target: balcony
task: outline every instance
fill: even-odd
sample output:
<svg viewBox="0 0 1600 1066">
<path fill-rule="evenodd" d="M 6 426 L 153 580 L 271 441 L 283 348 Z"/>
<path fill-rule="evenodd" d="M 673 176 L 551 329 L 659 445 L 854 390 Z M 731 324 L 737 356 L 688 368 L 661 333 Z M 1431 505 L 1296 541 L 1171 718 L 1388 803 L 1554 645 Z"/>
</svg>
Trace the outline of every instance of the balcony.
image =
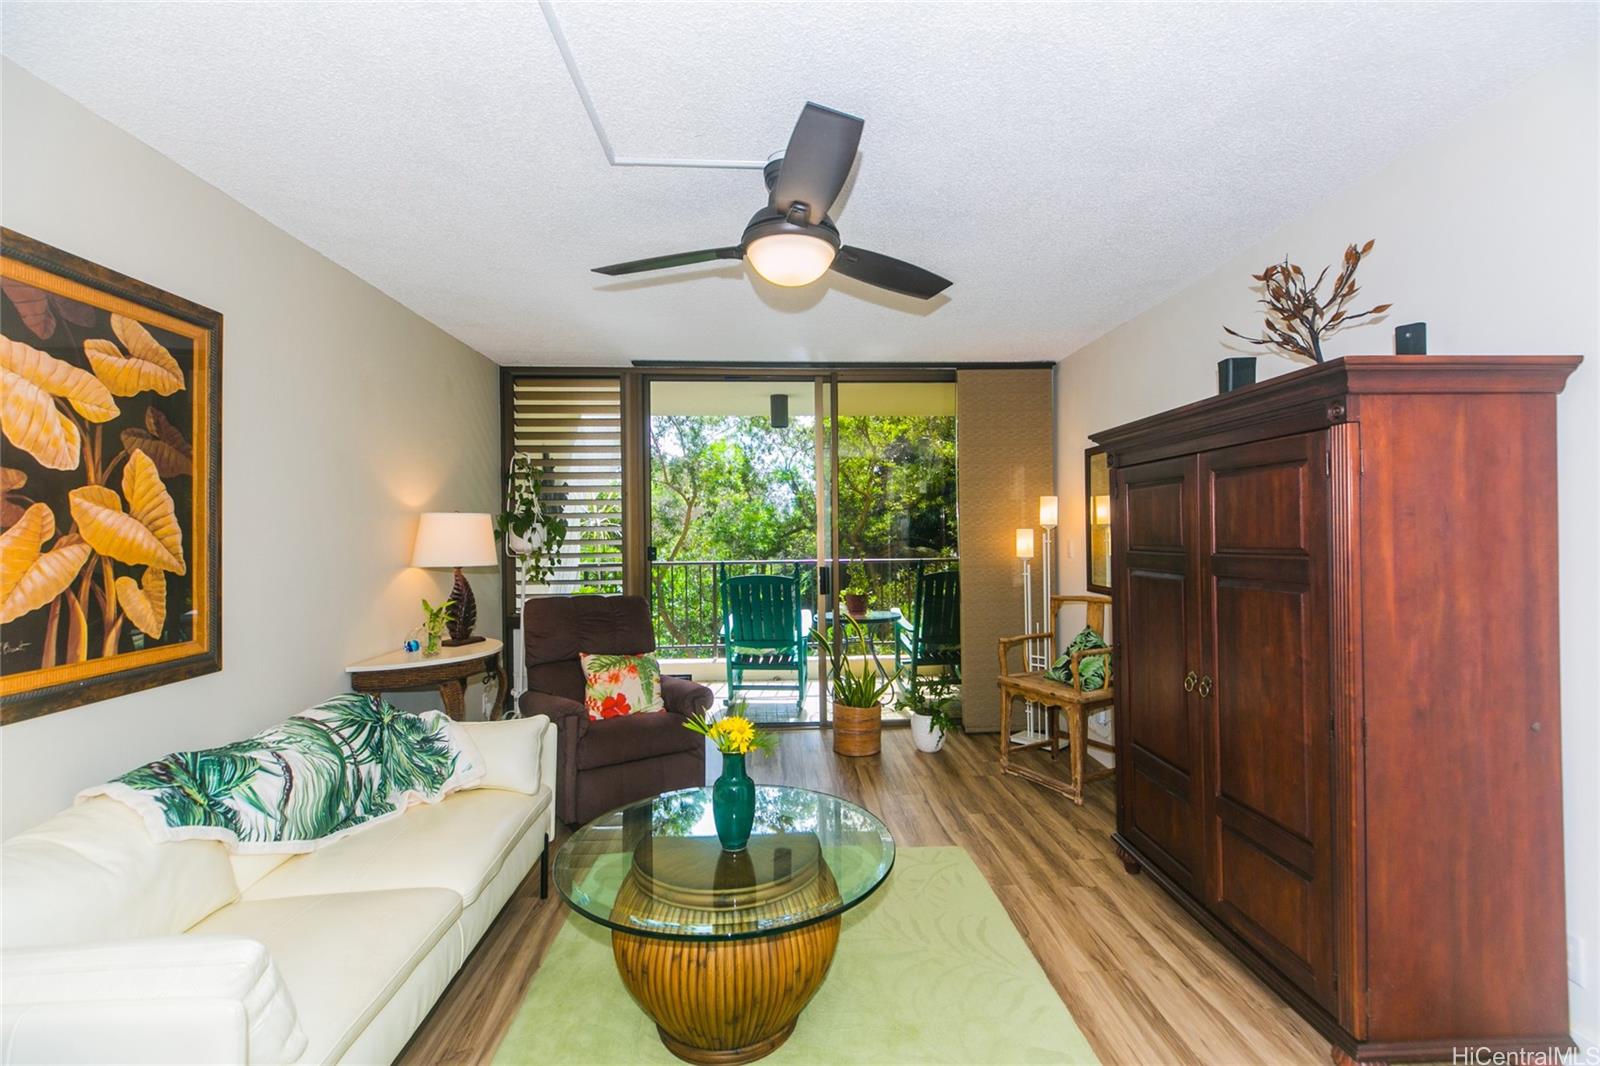
<svg viewBox="0 0 1600 1066">
<path fill-rule="evenodd" d="M 795 577 L 798 581 L 802 604 L 811 618 L 817 598 L 817 560 L 788 557 L 783 559 L 677 560 L 651 563 L 650 593 L 658 656 L 665 673 L 686 675 L 712 687 L 720 702 L 728 696 L 719 613 L 718 570 L 722 566 L 730 576 L 761 573 Z M 840 561 L 853 586 L 864 587 L 870 611 L 898 610 L 903 617 L 911 616 L 919 569 L 948 569 L 959 565 L 956 556 L 849 558 Z M 808 690 L 801 716 L 796 716 L 792 674 L 762 677 L 753 671 L 746 672 L 747 680 L 787 684 L 788 690 L 748 696 L 752 718 L 789 721 L 816 721 L 818 703 L 817 663 L 814 654 L 810 662 Z M 866 658 L 875 649 L 883 671 L 894 672 L 894 635 L 888 623 L 872 627 L 872 646 L 862 648 L 853 658 Z"/>
</svg>

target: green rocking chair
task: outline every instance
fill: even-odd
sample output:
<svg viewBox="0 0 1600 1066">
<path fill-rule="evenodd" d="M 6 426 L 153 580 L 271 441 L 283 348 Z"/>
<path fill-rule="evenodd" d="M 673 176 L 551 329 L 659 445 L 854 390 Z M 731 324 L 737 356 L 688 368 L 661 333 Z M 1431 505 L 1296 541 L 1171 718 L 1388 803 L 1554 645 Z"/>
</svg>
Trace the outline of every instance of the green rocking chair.
<svg viewBox="0 0 1600 1066">
<path fill-rule="evenodd" d="M 774 673 L 793 672 L 796 676 L 796 708 L 802 710 L 806 695 L 810 613 L 802 609 L 798 578 L 777 575 L 757 574 L 730 577 L 721 563 L 718 567 L 719 602 L 730 706 L 745 691 L 764 692 L 787 691 L 787 684 L 745 682 L 745 672 Z"/>
<path fill-rule="evenodd" d="M 961 675 L 960 591 L 959 570 L 950 570 L 931 573 L 918 569 L 911 620 L 900 619 L 896 625 L 896 670 L 906 691 L 914 697 L 919 685 L 931 683 L 934 679 L 921 677 L 920 669 L 925 666 L 940 666 L 939 683 L 953 682 L 959 684 Z"/>
</svg>

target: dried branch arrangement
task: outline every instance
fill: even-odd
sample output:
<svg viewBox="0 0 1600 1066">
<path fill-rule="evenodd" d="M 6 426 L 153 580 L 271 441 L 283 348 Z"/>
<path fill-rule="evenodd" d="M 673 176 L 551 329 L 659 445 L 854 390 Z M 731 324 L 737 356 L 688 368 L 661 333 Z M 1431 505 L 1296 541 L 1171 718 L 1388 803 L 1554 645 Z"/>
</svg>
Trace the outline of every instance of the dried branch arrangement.
<svg viewBox="0 0 1600 1066">
<path fill-rule="evenodd" d="M 1287 354 L 1322 362 L 1321 342 L 1325 338 L 1361 320 L 1387 312 L 1392 304 L 1380 304 L 1367 311 L 1351 314 L 1348 310 L 1349 303 L 1360 291 L 1353 278 L 1359 264 L 1372 250 L 1376 242 L 1369 240 L 1362 246 L 1351 244 L 1345 251 L 1340 272 L 1326 301 L 1318 295 L 1330 267 L 1324 268 L 1314 283 L 1307 285 L 1304 271 L 1286 259 L 1251 277 L 1264 286 L 1265 294 L 1259 301 L 1267 310 L 1262 338 L 1248 337 L 1225 326 L 1225 333 L 1253 344 L 1276 347 Z"/>
</svg>

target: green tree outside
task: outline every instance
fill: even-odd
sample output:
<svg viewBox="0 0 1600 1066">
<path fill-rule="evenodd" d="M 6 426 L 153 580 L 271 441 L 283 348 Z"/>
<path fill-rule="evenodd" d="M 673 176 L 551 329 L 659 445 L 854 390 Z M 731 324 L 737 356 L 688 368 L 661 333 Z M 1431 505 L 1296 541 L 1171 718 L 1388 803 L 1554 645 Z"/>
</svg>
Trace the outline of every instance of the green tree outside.
<svg viewBox="0 0 1600 1066">
<path fill-rule="evenodd" d="M 816 540 L 816 480 L 813 418 L 797 416 L 788 428 L 774 429 L 765 417 L 666 415 L 651 417 L 651 535 L 655 561 L 810 560 L 796 567 L 742 567 L 798 574 L 806 597 L 814 595 Z M 840 551 L 844 559 L 938 559 L 957 555 L 955 418 L 948 416 L 858 416 L 840 418 L 839 499 Z M 714 568 L 654 566 L 651 571 L 657 630 L 664 646 L 709 647 L 716 637 Z M 846 563 L 846 587 L 866 592 L 873 604 L 909 610 L 915 582 L 913 563 Z"/>
</svg>

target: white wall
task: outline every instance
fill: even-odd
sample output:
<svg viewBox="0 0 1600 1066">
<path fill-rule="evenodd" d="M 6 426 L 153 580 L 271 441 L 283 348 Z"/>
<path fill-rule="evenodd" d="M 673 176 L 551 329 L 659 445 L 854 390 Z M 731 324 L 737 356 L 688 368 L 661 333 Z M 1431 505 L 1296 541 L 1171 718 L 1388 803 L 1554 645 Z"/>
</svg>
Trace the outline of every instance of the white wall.
<svg viewBox="0 0 1600 1066">
<path fill-rule="evenodd" d="M 223 671 L 24 722 L 0 729 L 0 832 L 10 835 L 69 803 L 74 792 L 169 751 L 237 739 L 347 687 L 344 663 L 399 646 L 405 631 L 420 621 L 419 597 L 442 597 L 450 575 L 406 567 L 418 511 L 497 509 L 499 456 L 497 371 L 492 363 L 123 132 L 5 60 L 1 69 L 0 219 L 5 226 L 220 311 L 224 315 L 222 377 Z M 498 633 L 499 581 L 489 572 L 474 576 L 481 632 Z"/>
<path fill-rule="evenodd" d="M 1600 479 L 1600 180 L 1596 53 L 1592 48 L 1512 94 L 1478 111 L 1226 263 L 1218 270 L 1065 359 L 1058 377 L 1058 460 L 1066 528 L 1077 538 L 1076 557 L 1063 560 L 1064 588 L 1082 590 L 1083 462 L 1087 434 L 1216 393 L 1215 361 L 1242 352 L 1224 348 L 1223 323 L 1252 335 L 1260 323 L 1248 276 L 1287 253 L 1307 269 L 1336 259 L 1348 242 L 1377 238 L 1374 254 L 1358 271 L 1365 299 L 1396 304 L 1386 323 L 1333 337 L 1327 355 L 1392 352 L 1392 325 L 1426 320 L 1430 352 L 1457 354 L 1582 354 L 1588 361 L 1574 374 L 1558 404 L 1563 742 L 1569 931 L 1587 941 L 1588 988 L 1571 987 L 1573 1031 L 1592 1045 L 1600 1038 L 1600 808 Z M 1296 365 L 1266 354 L 1260 361 L 1263 378 L 1296 369 Z"/>
</svg>

